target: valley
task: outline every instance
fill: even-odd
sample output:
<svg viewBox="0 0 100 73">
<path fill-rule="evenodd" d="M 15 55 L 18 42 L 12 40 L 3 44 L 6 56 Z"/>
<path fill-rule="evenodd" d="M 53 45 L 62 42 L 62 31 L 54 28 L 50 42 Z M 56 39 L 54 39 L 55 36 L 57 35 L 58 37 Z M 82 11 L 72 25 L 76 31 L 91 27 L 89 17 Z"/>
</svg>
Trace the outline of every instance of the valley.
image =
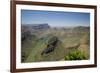
<svg viewBox="0 0 100 73">
<path fill-rule="evenodd" d="M 26 25 L 28 24 L 24 25 L 26 24 L 23 25 L 22 23 L 21 30 L 21 62 L 27 63 L 32 62 L 36 62 L 53 61 L 60 61 L 77 60 L 86 60 L 90 58 L 90 28 L 87 26 L 83 26 L 67 27 L 52 27 L 48 24 L 46 23 L 42 23 L 44 24 L 32 24 Z"/>
</svg>

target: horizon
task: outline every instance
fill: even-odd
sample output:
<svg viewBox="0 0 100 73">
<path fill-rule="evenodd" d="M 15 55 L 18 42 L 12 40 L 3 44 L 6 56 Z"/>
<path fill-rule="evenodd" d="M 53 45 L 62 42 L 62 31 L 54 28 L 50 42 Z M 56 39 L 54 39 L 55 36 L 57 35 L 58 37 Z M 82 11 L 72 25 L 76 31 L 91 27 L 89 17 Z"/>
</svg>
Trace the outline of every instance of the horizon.
<svg viewBox="0 0 100 73">
<path fill-rule="evenodd" d="M 51 28 L 61 28 L 59 27 L 64 28 L 68 28 L 81 27 L 91 27 L 89 26 L 85 26 L 81 25 L 80 27 L 80 25 L 74 26 L 65 26 L 67 27 L 63 26 L 52 26 L 54 27 L 51 26 L 47 23 L 43 23 L 39 24 L 25 24 L 23 25 L 22 23 L 22 26 L 35 26 L 45 24 L 49 25 Z"/>
</svg>

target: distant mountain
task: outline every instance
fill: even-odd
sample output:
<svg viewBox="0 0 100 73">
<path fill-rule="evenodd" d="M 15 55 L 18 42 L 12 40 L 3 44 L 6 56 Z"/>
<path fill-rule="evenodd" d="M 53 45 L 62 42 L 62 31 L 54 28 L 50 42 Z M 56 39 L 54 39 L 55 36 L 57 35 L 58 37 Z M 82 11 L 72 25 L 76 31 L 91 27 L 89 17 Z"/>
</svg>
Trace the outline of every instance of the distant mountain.
<svg viewBox="0 0 100 73">
<path fill-rule="evenodd" d="M 28 40 L 32 38 L 32 36 L 36 37 L 35 36 L 35 34 L 33 35 L 33 33 L 37 33 L 38 31 L 42 31 L 43 29 L 43 31 L 49 29 L 51 27 L 46 23 L 44 24 L 22 24 L 21 29 L 21 37 L 22 43 L 26 40 Z"/>
<path fill-rule="evenodd" d="M 32 31 L 32 30 L 36 30 L 47 29 L 51 27 L 46 23 L 43 24 L 22 24 L 22 29 L 28 29 Z"/>
<path fill-rule="evenodd" d="M 77 26 L 79 27 L 75 27 L 74 30 L 79 31 L 89 31 L 90 29 L 90 27 L 88 26 Z"/>
</svg>

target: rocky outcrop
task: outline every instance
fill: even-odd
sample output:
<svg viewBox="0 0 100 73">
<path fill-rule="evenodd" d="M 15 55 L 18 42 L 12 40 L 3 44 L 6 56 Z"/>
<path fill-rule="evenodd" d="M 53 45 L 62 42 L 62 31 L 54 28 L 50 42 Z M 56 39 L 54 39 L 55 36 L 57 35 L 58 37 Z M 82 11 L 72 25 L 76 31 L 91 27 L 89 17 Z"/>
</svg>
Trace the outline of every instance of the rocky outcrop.
<svg viewBox="0 0 100 73">
<path fill-rule="evenodd" d="M 41 55 L 51 53 L 49 52 L 53 52 L 57 44 L 58 40 L 59 39 L 55 36 L 53 36 L 53 37 L 49 39 L 47 46 L 42 52 Z"/>
</svg>

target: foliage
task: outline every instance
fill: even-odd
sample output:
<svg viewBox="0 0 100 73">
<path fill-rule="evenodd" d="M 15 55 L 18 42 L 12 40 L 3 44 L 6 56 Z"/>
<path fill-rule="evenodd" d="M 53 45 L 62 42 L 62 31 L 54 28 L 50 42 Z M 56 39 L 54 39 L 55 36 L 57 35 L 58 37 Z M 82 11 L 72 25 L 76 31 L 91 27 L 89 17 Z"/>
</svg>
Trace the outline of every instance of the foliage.
<svg viewBox="0 0 100 73">
<path fill-rule="evenodd" d="M 69 54 L 65 56 L 65 60 L 81 60 L 86 59 L 85 53 L 84 55 L 81 51 L 77 50 L 72 50 L 74 51 L 70 51 Z"/>
</svg>

